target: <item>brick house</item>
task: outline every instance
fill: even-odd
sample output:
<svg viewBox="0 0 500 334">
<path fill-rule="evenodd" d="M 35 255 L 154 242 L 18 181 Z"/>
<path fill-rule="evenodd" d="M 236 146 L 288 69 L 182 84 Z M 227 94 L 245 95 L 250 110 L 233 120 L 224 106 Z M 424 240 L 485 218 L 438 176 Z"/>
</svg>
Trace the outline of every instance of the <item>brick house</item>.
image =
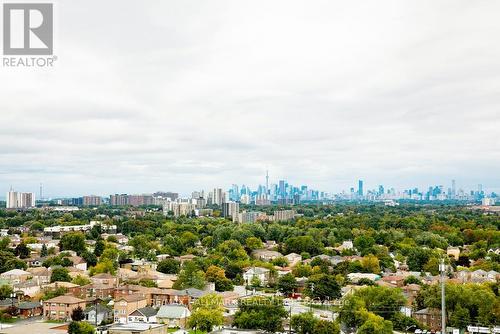
<svg viewBox="0 0 500 334">
<path fill-rule="evenodd" d="M 84 310 L 86 306 L 85 300 L 80 299 L 73 296 L 67 295 L 63 295 L 47 300 L 43 302 L 43 314 L 45 319 L 56 320 L 67 320 L 71 318 L 72 311 L 81 306 L 82 310 Z"/>
<path fill-rule="evenodd" d="M 129 295 L 121 297 L 115 300 L 113 313 L 115 322 L 125 323 L 129 322 L 127 316 L 137 309 L 143 308 L 147 306 L 147 300 L 145 296 L 138 294 L 133 295 Z"/>
<path fill-rule="evenodd" d="M 441 326 L 441 312 L 439 309 L 431 308 L 426 308 L 417 311 L 413 313 L 413 316 L 417 321 L 425 326 L 430 329 L 435 331 L 440 330 Z"/>
</svg>

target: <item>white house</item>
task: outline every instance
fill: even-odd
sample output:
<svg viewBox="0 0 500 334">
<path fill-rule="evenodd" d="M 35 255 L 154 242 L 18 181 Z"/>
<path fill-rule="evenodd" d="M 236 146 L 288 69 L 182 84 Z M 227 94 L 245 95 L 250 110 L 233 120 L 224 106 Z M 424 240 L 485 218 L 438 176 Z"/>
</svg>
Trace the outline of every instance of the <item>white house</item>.
<svg viewBox="0 0 500 334">
<path fill-rule="evenodd" d="M 267 285 L 268 281 L 269 281 L 270 271 L 269 269 L 260 267 L 252 267 L 245 271 L 243 275 L 243 278 L 247 285 L 251 285 L 252 279 L 257 278 L 258 278 L 262 285 Z"/>
<path fill-rule="evenodd" d="M 171 304 L 169 305 L 164 305 L 160 307 L 156 316 L 158 323 L 166 324 L 170 328 L 178 327 L 185 328 L 187 320 L 191 314 L 190 310 L 184 306 L 180 305 Z"/>
<path fill-rule="evenodd" d="M 136 322 L 153 323 L 157 323 L 157 317 L 158 310 L 154 308 L 150 307 L 144 307 L 138 309 L 134 311 L 128 315 L 128 322 Z"/>
<path fill-rule="evenodd" d="M 301 261 L 302 261 L 302 256 L 296 253 L 289 253 L 291 254 L 287 254 L 285 257 L 288 261 L 289 262 L 289 266 L 293 267 L 294 266 Z"/>
</svg>

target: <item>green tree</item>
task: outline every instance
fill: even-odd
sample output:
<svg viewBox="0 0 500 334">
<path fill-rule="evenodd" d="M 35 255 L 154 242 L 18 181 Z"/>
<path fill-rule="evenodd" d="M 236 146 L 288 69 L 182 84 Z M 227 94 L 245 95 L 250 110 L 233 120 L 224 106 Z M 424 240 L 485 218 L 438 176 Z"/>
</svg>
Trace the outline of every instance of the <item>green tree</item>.
<svg viewBox="0 0 500 334">
<path fill-rule="evenodd" d="M 262 240 L 256 237 L 250 237 L 248 238 L 247 238 L 245 243 L 248 250 L 249 249 L 251 251 L 262 248 L 263 246 Z"/>
<path fill-rule="evenodd" d="M 335 322 L 323 320 L 319 320 L 316 324 L 314 328 L 314 334 L 339 334 L 340 332 L 340 326 Z"/>
<path fill-rule="evenodd" d="M 67 269 L 63 267 L 57 267 L 52 270 L 51 278 L 51 282 L 61 281 L 66 282 L 71 282 L 71 278 Z"/>
<path fill-rule="evenodd" d="M 239 309 L 236 313 L 232 324 L 238 328 L 255 329 L 260 329 L 269 332 L 278 332 L 283 331 L 282 320 L 287 316 L 287 312 L 284 307 L 281 299 L 261 297 L 254 297 L 247 299 L 239 300 Z"/>
<path fill-rule="evenodd" d="M 305 291 L 306 295 L 314 299 L 318 298 L 322 301 L 335 299 L 340 297 L 340 287 L 337 281 L 333 275 L 319 274 L 310 277 L 307 283 Z"/>
<path fill-rule="evenodd" d="M 76 253 L 80 255 L 82 253 L 86 250 L 85 237 L 84 233 L 78 232 L 72 232 L 63 235 L 60 240 L 59 245 L 61 251 L 66 250 L 72 250 L 76 252 Z"/>
<path fill-rule="evenodd" d="M 196 300 L 193 305 L 193 310 L 188 322 L 188 327 L 207 332 L 211 332 L 214 327 L 222 325 L 224 322 L 223 312 L 224 314 L 223 302 L 222 297 L 216 294 L 212 293 L 203 296 Z"/>
<path fill-rule="evenodd" d="M 73 278 L 71 282 L 74 284 L 80 285 L 81 286 L 86 285 L 91 283 L 91 280 L 81 275 L 77 275 L 77 276 Z"/>
<path fill-rule="evenodd" d="M 96 265 L 96 266 L 90 268 L 90 275 L 92 276 L 101 273 L 109 273 L 113 275 L 116 273 L 116 270 L 114 262 L 108 259 L 102 259 Z"/>
<path fill-rule="evenodd" d="M 300 236 L 288 238 L 285 242 L 285 248 L 287 253 L 299 253 L 306 252 L 312 255 L 316 255 L 320 253 L 323 246 L 322 243 L 317 240 L 314 240 L 312 236 Z"/>
<path fill-rule="evenodd" d="M 372 313 L 368 313 L 368 317 L 364 323 L 360 326 L 357 332 L 359 334 L 392 334 L 393 332 L 392 323 L 389 321 L 383 318 Z"/>
<path fill-rule="evenodd" d="M 365 316 L 367 312 L 364 301 L 360 298 L 353 295 L 345 299 L 343 304 L 339 312 L 339 316 L 340 322 L 344 324 L 349 328 L 355 328 L 361 325 L 365 320 Z"/>
<path fill-rule="evenodd" d="M 183 265 L 178 277 L 173 286 L 174 289 L 178 289 L 180 290 L 192 287 L 200 289 L 203 289 L 205 285 L 205 273 L 200 269 L 198 267 L 195 262 L 191 261 L 186 261 Z"/>
<path fill-rule="evenodd" d="M 396 289 L 379 286 L 370 286 L 357 290 L 354 295 L 362 300 L 367 310 L 383 317 L 389 320 L 394 314 L 399 313 L 401 307 L 405 305 L 406 300 L 400 289 Z"/>
<path fill-rule="evenodd" d="M 415 284 L 422 284 L 421 280 L 418 278 L 412 275 L 410 275 L 406 277 L 404 281 L 404 285 Z"/>
<path fill-rule="evenodd" d="M 380 272 L 380 268 L 379 259 L 375 256 L 371 254 L 364 256 L 361 260 L 361 264 L 365 272 L 377 274 L 381 273 Z"/>
<path fill-rule="evenodd" d="M 227 240 L 220 244 L 216 249 L 217 253 L 231 261 L 243 261 L 248 259 L 248 256 L 246 252 L 239 242 L 235 240 Z"/>
<path fill-rule="evenodd" d="M 207 268 L 205 275 L 207 281 L 210 282 L 214 282 L 216 291 L 220 291 L 218 292 L 232 290 L 233 286 L 230 280 L 226 277 L 224 269 L 214 265 L 212 265 Z"/>
<path fill-rule="evenodd" d="M 10 244 L 11 241 L 9 237 L 4 237 L 0 239 L 0 249 L 7 249 Z"/>
<path fill-rule="evenodd" d="M 277 284 L 277 287 L 279 291 L 285 295 L 288 295 L 292 293 L 297 289 L 298 285 L 296 280 L 293 274 L 289 273 L 279 277 Z"/>
<path fill-rule="evenodd" d="M 12 287 L 10 285 L 6 284 L 0 286 L 0 299 L 4 299 L 9 298 L 14 291 Z"/>
<path fill-rule="evenodd" d="M 16 246 L 15 251 L 15 255 L 22 259 L 28 258 L 30 255 L 30 250 L 24 242 L 21 242 L 20 244 Z"/>
<path fill-rule="evenodd" d="M 157 271 L 161 272 L 165 274 L 176 274 L 179 272 L 180 268 L 180 262 L 172 258 L 166 258 L 158 263 L 157 270 Z"/>
<path fill-rule="evenodd" d="M 103 240 L 100 238 L 96 241 L 94 249 L 94 255 L 97 257 L 101 256 L 105 248 L 105 244 Z"/>
<path fill-rule="evenodd" d="M 371 251 L 371 247 L 375 245 L 375 239 L 372 237 L 368 235 L 360 235 L 355 238 L 353 242 L 354 247 L 362 254 L 366 254 L 366 253 Z"/>
<path fill-rule="evenodd" d="M 74 321 L 81 321 L 85 319 L 85 315 L 83 309 L 79 306 L 73 310 L 71 314 L 71 319 Z"/>
<path fill-rule="evenodd" d="M 41 257 L 45 257 L 48 256 L 48 250 L 46 244 L 43 244 L 42 247 L 40 255 Z"/>
<path fill-rule="evenodd" d="M 85 322 L 74 321 L 69 324 L 68 329 L 68 334 L 95 334 L 95 330 L 93 326 L 86 322 Z"/>
<path fill-rule="evenodd" d="M 308 313 L 303 313 L 295 315 L 292 316 L 291 321 L 291 325 L 295 332 L 299 334 L 314 334 L 315 327 L 318 321 L 314 316 L 312 312 L 306 312 Z"/>
<path fill-rule="evenodd" d="M 410 250 L 407 257 L 407 264 L 410 270 L 413 271 L 423 271 L 424 266 L 429 260 L 431 253 L 431 251 L 427 249 L 414 247 Z"/>
</svg>

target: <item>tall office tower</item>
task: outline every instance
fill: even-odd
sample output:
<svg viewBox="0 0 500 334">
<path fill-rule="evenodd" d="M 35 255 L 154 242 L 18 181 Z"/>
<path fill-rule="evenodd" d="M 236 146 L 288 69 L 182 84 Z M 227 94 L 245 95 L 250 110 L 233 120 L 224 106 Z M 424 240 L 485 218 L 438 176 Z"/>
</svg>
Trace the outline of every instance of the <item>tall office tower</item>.
<svg viewBox="0 0 500 334">
<path fill-rule="evenodd" d="M 266 188 L 265 190 L 266 194 L 266 199 L 265 197 L 266 201 L 269 197 L 269 177 L 268 170 L 266 170 Z"/>
<path fill-rule="evenodd" d="M 286 194 L 285 180 L 284 182 L 284 180 L 280 180 L 279 183 L 279 187 L 278 191 L 279 197 L 284 198 Z"/>
<path fill-rule="evenodd" d="M 239 203 L 230 201 L 230 202 L 223 203 L 223 208 L 222 212 L 224 217 L 228 218 L 231 217 L 233 222 L 238 222 L 239 220 Z"/>
<path fill-rule="evenodd" d="M 384 195 L 384 187 L 383 185 L 379 185 L 379 188 L 378 195 Z"/>
<path fill-rule="evenodd" d="M 35 193 L 16 192 L 11 189 L 7 194 L 6 197 L 7 202 L 6 203 L 6 208 L 16 209 L 31 208 L 36 206 Z"/>
<path fill-rule="evenodd" d="M 239 188 L 237 184 L 232 184 L 232 186 L 230 190 L 229 191 L 229 200 L 234 201 L 239 201 L 240 196 L 239 193 Z"/>
<path fill-rule="evenodd" d="M 359 196 L 363 196 L 363 182 L 364 181 L 360 180 L 358 182 L 358 194 Z"/>
<path fill-rule="evenodd" d="M 478 193 L 481 194 L 483 193 L 483 188 L 482 184 L 478 184 Z"/>
<path fill-rule="evenodd" d="M 212 195 L 212 204 L 218 205 L 221 206 L 225 201 L 224 191 L 220 188 L 214 188 Z"/>
<path fill-rule="evenodd" d="M 456 196 L 456 182 L 454 178 L 452 181 L 451 193 L 453 197 Z"/>
</svg>

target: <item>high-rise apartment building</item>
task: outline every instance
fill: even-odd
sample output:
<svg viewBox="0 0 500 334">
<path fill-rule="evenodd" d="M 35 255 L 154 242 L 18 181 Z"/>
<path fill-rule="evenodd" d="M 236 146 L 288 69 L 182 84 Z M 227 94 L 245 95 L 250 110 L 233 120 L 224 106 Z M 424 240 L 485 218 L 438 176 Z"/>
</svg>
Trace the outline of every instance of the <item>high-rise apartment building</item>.
<svg viewBox="0 0 500 334">
<path fill-rule="evenodd" d="M 225 201 L 225 192 L 220 188 L 214 188 L 213 192 L 212 193 L 212 199 L 211 204 L 213 204 L 221 206 Z"/>
<path fill-rule="evenodd" d="M 83 206 L 98 206 L 102 204 L 102 199 L 100 196 L 90 195 L 88 196 L 83 196 Z"/>
<path fill-rule="evenodd" d="M 126 194 L 117 194 L 113 195 L 110 195 L 110 205 L 115 206 L 124 206 L 129 204 L 128 195 Z"/>
<path fill-rule="evenodd" d="M 14 209 L 31 208 L 36 206 L 35 193 L 20 192 L 16 192 L 11 190 L 7 193 L 6 198 L 6 208 Z"/>
<path fill-rule="evenodd" d="M 230 201 L 230 202 L 223 203 L 223 216 L 227 218 L 231 217 L 233 222 L 237 222 L 239 219 L 239 203 Z"/>
</svg>

